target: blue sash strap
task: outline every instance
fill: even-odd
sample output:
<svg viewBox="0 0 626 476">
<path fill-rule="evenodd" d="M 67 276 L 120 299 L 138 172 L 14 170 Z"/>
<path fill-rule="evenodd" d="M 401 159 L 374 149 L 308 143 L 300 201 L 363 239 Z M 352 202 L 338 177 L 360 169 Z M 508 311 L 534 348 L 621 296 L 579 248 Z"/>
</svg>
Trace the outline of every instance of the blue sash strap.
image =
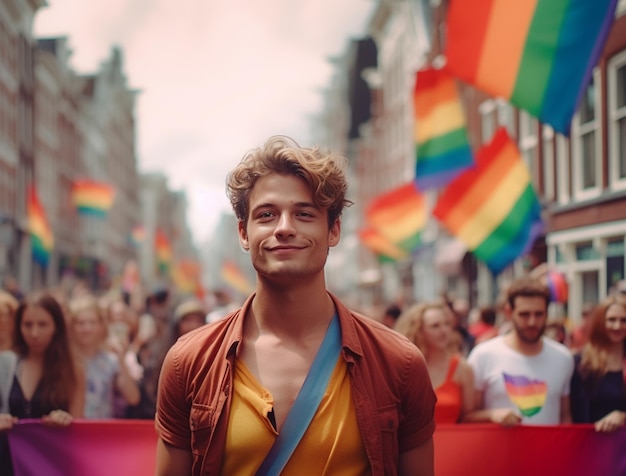
<svg viewBox="0 0 626 476">
<path fill-rule="evenodd" d="M 341 351 L 341 335 L 338 315 L 335 313 L 306 378 L 284 422 L 279 434 L 258 470 L 255 476 L 278 476 L 284 468 L 308 427 L 320 404 L 334 370 Z"/>
</svg>

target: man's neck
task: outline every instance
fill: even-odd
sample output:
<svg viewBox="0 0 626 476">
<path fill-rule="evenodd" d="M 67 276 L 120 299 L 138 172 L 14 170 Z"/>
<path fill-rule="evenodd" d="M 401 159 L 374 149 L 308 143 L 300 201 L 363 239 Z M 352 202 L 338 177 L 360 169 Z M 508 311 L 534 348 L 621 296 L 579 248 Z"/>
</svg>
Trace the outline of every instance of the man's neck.
<svg viewBox="0 0 626 476">
<path fill-rule="evenodd" d="M 509 347 L 516 351 L 525 356 L 534 356 L 540 354 L 543 349 L 543 337 L 540 337 L 538 341 L 530 343 L 520 339 L 518 335 L 513 331 L 505 336 L 505 341 Z"/>
<path fill-rule="evenodd" d="M 253 322 L 249 329 L 254 333 L 270 333 L 286 337 L 297 339 L 319 330 L 325 331 L 335 311 L 333 302 L 325 288 L 312 289 L 311 285 L 301 288 L 281 289 L 259 286 L 251 306 L 251 315 Z"/>
</svg>

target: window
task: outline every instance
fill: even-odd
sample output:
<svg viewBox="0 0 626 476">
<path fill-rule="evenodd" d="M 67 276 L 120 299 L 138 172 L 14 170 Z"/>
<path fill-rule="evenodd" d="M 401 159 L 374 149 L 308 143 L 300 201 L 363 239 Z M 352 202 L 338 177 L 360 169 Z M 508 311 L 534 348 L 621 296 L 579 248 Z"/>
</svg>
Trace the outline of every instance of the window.
<svg viewBox="0 0 626 476">
<path fill-rule="evenodd" d="M 610 60 L 607 70 L 608 76 L 608 119 L 609 123 L 608 128 L 609 152 L 609 184 L 612 189 L 626 189 L 626 50 Z"/>
<path fill-rule="evenodd" d="M 574 170 L 574 195 L 577 200 L 584 200 L 598 195 L 600 191 L 601 169 L 602 161 L 599 135 L 600 125 L 599 100 L 598 73 L 597 68 L 583 95 L 579 109 L 573 121 L 572 134 L 572 147 Z"/>
<path fill-rule="evenodd" d="M 501 99 L 497 99 L 498 120 L 498 124 L 506 128 L 508 133 L 511 138 L 516 138 L 514 119 L 514 109 L 510 104 L 505 101 Z"/>
<path fill-rule="evenodd" d="M 496 128 L 495 115 L 495 110 L 496 106 L 493 100 L 487 100 L 480 104 L 478 109 L 481 117 L 481 140 L 482 144 L 486 144 L 492 140 Z"/>
</svg>

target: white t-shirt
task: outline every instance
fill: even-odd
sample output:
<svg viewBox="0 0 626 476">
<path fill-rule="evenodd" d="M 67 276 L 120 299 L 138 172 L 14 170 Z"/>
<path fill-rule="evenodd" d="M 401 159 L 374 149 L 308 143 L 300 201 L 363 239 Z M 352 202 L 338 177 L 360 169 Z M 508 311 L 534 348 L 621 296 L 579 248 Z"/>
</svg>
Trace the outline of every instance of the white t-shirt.
<svg viewBox="0 0 626 476">
<path fill-rule="evenodd" d="M 574 357 L 566 347 L 547 337 L 542 337 L 543 350 L 535 356 L 526 356 L 514 350 L 505 343 L 505 336 L 499 336 L 476 346 L 469 355 L 468 361 L 475 374 L 475 389 L 484 393 L 484 409 L 509 408 L 516 410 L 522 417 L 522 424 L 535 425 L 560 424 L 561 397 L 569 396 L 570 380 L 574 370 Z"/>
</svg>

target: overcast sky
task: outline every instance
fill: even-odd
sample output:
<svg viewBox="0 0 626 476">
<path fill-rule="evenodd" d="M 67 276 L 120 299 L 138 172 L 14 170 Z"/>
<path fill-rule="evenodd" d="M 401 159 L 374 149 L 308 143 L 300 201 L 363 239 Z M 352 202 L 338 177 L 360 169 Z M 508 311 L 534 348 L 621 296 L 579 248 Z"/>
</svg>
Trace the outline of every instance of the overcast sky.
<svg viewBox="0 0 626 476">
<path fill-rule="evenodd" d="M 209 237 L 221 211 L 230 209 L 224 193 L 225 176 L 247 150 L 260 145 L 269 135 L 288 134 L 304 145 L 309 145 L 309 117 L 318 113 L 322 105 L 321 90 L 328 86 L 334 70 L 327 58 L 345 53 L 350 38 L 363 36 L 375 2 L 371 0 L 189 0 L 181 2 L 170 0 L 48 0 L 48 6 L 40 10 L 35 19 L 34 30 L 36 36 L 67 36 L 72 50 L 71 66 L 79 73 L 94 72 L 110 55 L 111 48 L 116 45 L 123 49 L 125 70 L 130 88 L 141 90 L 137 106 L 137 150 L 141 171 L 160 171 L 168 176 L 171 189 L 185 189 L 190 204 L 189 220 L 197 244 Z"/>
</svg>

